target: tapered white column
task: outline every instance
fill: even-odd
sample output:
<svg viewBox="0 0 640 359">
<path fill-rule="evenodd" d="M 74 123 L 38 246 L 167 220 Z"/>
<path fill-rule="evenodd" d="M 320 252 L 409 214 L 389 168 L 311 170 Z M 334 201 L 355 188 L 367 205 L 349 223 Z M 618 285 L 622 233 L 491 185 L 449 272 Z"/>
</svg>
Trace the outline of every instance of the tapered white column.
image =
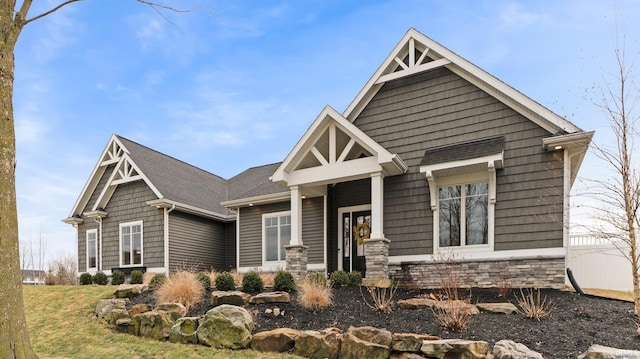
<svg viewBox="0 0 640 359">
<path fill-rule="evenodd" d="M 381 172 L 371 174 L 371 231 L 370 238 L 376 238 L 374 239 L 384 238 L 383 228 L 384 214 L 383 216 L 384 206 L 383 200 L 384 194 L 384 178 Z"/>
<path fill-rule="evenodd" d="M 291 236 L 290 245 L 303 245 L 302 236 L 302 197 L 300 189 L 297 185 L 290 187 L 291 195 Z"/>
</svg>

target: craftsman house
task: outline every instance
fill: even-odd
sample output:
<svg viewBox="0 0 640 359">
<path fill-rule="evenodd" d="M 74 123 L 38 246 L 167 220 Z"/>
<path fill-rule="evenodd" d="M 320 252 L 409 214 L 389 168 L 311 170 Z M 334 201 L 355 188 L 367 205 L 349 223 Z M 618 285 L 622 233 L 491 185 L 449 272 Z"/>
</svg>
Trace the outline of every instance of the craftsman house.
<svg viewBox="0 0 640 359">
<path fill-rule="evenodd" d="M 181 266 L 246 271 L 252 269 L 270 271 L 285 267 L 299 277 L 306 271 L 360 271 L 368 278 L 394 278 L 423 286 L 436 285 L 435 264 L 446 259 L 475 286 L 493 286 L 501 278 L 518 287 L 531 285 L 557 287 L 564 285 L 565 255 L 568 236 L 569 193 L 592 136 L 414 29 L 409 30 L 342 114 L 327 105 L 282 162 L 250 169 L 227 180 L 113 134 L 66 221 L 78 228 L 79 272 L 141 269 L 165 273 Z"/>
</svg>

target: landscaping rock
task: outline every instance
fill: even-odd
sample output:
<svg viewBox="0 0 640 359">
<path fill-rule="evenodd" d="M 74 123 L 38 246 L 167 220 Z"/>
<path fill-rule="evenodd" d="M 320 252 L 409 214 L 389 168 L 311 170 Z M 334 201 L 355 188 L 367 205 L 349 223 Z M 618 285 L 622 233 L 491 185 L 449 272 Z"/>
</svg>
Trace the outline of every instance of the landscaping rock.
<svg viewBox="0 0 640 359">
<path fill-rule="evenodd" d="M 481 341 L 474 341 L 458 339 L 443 339 L 445 340 L 429 341 L 425 341 L 421 348 L 421 352 L 430 358 L 445 359 L 486 359 L 489 352 L 489 346 L 487 342 Z"/>
<path fill-rule="evenodd" d="M 390 355 L 389 359 L 426 359 L 427 357 L 417 353 L 407 352 L 394 352 Z"/>
<path fill-rule="evenodd" d="M 391 351 L 389 346 L 382 345 L 363 340 L 357 337 L 350 332 L 342 335 L 342 341 L 340 351 L 340 359 L 359 359 L 363 358 L 372 359 L 385 359 L 389 358 Z"/>
<path fill-rule="evenodd" d="M 463 311 L 470 315 L 479 314 L 479 309 L 474 305 L 461 300 L 445 300 L 443 301 L 436 301 L 434 307 L 446 312 L 455 311 Z"/>
<path fill-rule="evenodd" d="M 156 307 L 156 310 L 159 311 L 176 313 L 181 317 L 185 316 L 187 313 L 187 309 L 180 303 L 162 303 Z"/>
<path fill-rule="evenodd" d="M 283 303 L 290 303 L 290 297 L 289 293 L 280 291 L 276 291 L 274 292 L 265 292 L 258 294 L 254 296 L 250 299 L 249 303 L 254 304 Z"/>
<path fill-rule="evenodd" d="M 397 304 L 399 308 L 407 309 L 411 309 L 432 308 L 437 301 L 429 298 L 418 297 L 416 298 L 411 298 L 403 300 L 397 300 Z"/>
<path fill-rule="evenodd" d="M 543 355 L 530 349 L 523 344 L 514 342 L 509 340 L 501 340 L 494 345 L 493 352 L 494 359 L 543 359 Z"/>
<path fill-rule="evenodd" d="M 368 326 L 363 327 L 349 327 L 347 333 L 351 334 L 360 339 L 369 342 L 381 345 L 386 347 L 390 347 L 393 341 L 392 333 L 384 329 L 379 329 L 374 327 Z"/>
<path fill-rule="evenodd" d="M 405 352 L 420 352 L 422 345 L 425 340 L 440 340 L 440 338 L 436 336 L 408 333 L 394 333 L 393 336 L 392 348 L 394 351 Z"/>
<path fill-rule="evenodd" d="M 133 335 L 139 335 L 136 331 L 136 327 L 133 322 L 131 318 L 124 318 L 116 321 L 115 326 L 117 331 L 121 333 Z"/>
<path fill-rule="evenodd" d="M 516 313 L 518 310 L 516 306 L 508 302 L 502 303 L 477 303 L 476 306 L 480 311 L 484 312 L 500 314 L 509 314 Z"/>
<path fill-rule="evenodd" d="M 585 352 L 579 355 L 577 359 L 640 359 L 640 351 L 619 349 L 604 346 L 596 344 L 594 344 Z"/>
<path fill-rule="evenodd" d="M 133 306 L 129 311 L 129 316 L 132 317 L 142 313 L 151 311 L 153 309 L 147 304 L 141 303 Z"/>
<path fill-rule="evenodd" d="M 423 297 L 418 297 L 416 298 L 411 298 L 404 300 L 398 300 L 397 304 L 399 308 L 408 309 L 437 308 L 447 311 L 452 309 L 454 310 L 463 309 L 469 312 L 469 314 L 478 314 L 479 312 L 478 308 L 474 305 L 473 305 L 461 300 L 443 300 L 441 301 Z"/>
<path fill-rule="evenodd" d="M 114 309 L 126 309 L 126 303 L 129 299 L 102 299 L 97 301 L 95 312 L 99 319 L 107 319 L 106 317 L 110 315 L 110 312 Z"/>
<path fill-rule="evenodd" d="M 198 324 L 198 317 L 184 317 L 178 319 L 172 327 L 171 326 L 169 337 L 169 341 L 173 343 L 190 344 L 197 344 L 198 342 L 197 332 Z"/>
<path fill-rule="evenodd" d="M 132 298 L 138 295 L 147 289 L 144 285 L 140 284 L 120 284 L 116 289 L 114 295 L 118 298 Z"/>
<path fill-rule="evenodd" d="M 222 304 L 208 311 L 203 319 L 201 319 L 197 332 L 198 339 L 201 344 L 217 348 L 240 349 L 248 348 L 251 342 L 251 332 L 254 326 L 253 320 L 248 311 L 241 307 L 227 304 Z"/>
<path fill-rule="evenodd" d="M 164 340 L 168 338 L 170 333 L 171 328 L 179 317 L 178 313 L 170 312 L 160 312 L 155 310 L 148 312 L 142 313 L 132 318 L 132 323 L 137 327 L 135 329 L 139 336 L 159 340 Z"/>
<path fill-rule="evenodd" d="M 108 323 L 109 324 L 115 326 L 117 321 L 121 319 L 126 319 L 130 318 L 128 311 L 125 309 L 113 309 L 105 318 L 105 319 Z"/>
<path fill-rule="evenodd" d="M 253 335 L 251 342 L 251 349 L 262 352 L 276 352 L 281 353 L 288 352 L 294 348 L 296 339 L 301 333 L 300 331 L 288 328 L 280 328 L 272 330 L 260 332 Z"/>
<path fill-rule="evenodd" d="M 300 356 L 307 358 L 313 359 L 336 358 L 341 348 L 340 334 L 333 331 L 325 331 L 321 332 L 315 331 L 304 331 L 296 338 L 295 345 L 295 353 Z"/>
<path fill-rule="evenodd" d="M 247 304 L 251 299 L 251 295 L 240 291 L 213 291 L 211 294 L 211 303 L 213 306 L 217 306 L 225 304 L 239 306 L 243 306 Z"/>
</svg>

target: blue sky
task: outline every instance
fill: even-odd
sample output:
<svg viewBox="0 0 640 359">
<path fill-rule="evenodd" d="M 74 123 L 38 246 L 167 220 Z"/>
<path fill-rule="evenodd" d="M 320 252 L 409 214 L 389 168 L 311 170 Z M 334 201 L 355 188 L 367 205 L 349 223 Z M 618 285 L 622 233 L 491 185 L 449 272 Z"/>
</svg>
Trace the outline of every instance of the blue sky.
<svg viewBox="0 0 640 359">
<path fill-rule="evenodd" d="M 594 84 L 602 83 L 603 71 L 613 69 L 613 49 L 616 13 L 620 30 L 627 34 L 627 51 L 637 58 L 640 47 L 637 39 L 640 1 L 571 0 L 563 1 L 237 1 L 173 0 L 165 4 L 198 10 L 184 14 L 166 13 L 173 26 L 148 7 L 129 0 L 88 0 L 69 6 L 26 27 L 17 45 L 14 104 L 18 149 L 17 190 L 21 241 L 36 240 L 40 234 L 46 239 L 48 258 L 76 252 L 75 228 L 59 221 L 67 216 L 113 132 L 227 178 L 247 168 L 282 161 L 319 112 L 327 104 L 342 112 L 410 26 L 417 29 L 585 130 L 597 130 L 596 141 L 607 141 L 607 124 L 602 113 L 584 99 Z M 35 2 L 30 14 L 35 15 L 56 5 L 61 1 L 43 0 Z M 597 173 L 600 165 L 589 155 L 580 174 Z"/>
</svg>

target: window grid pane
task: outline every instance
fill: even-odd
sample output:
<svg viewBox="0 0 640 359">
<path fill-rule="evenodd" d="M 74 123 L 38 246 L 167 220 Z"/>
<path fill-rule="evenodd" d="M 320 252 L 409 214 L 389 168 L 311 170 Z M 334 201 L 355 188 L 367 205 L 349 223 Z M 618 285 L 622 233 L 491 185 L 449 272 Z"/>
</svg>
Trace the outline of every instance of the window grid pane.
<svg viewBox="0 0 640 359">
<path fill-rule="evenodd" d="M 465 204 L 466 236 L 466 244 L 470 245 L 483 244 L 488 244 L 488 183 L 478 183 L 476 184 L 466 185 L 465 188 L 466 197 Z"/>
<path fill-rule="evenodd" d="M 461 230 L 460 226 L 461 210 L 461 186 L 452 186 L 450 187 L 443 187 L 439 189 L 440 200 L 439 201 L 439 243 L 441 247 L 460 246 L 461 240 L 460 236 Z"/>
</svg>

